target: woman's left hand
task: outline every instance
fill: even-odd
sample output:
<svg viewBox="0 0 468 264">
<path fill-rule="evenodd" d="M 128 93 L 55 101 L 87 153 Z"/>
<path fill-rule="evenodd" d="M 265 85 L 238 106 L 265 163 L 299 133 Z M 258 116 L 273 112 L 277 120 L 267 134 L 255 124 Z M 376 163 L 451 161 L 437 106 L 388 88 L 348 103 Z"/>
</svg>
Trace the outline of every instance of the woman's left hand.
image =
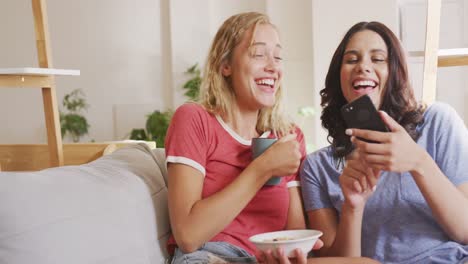
<svg viewBox="0 0 468 264">
<path fill-rule="evenodd" d="M 299 264 L 306 264 L 307 262 L 307 254 L 303 252 L 299 249 L 295 249 L 294 254 L 295 252 L 295 258 L 290 259 L 285 255 L 283 250 L 281 248 L 277 248 L 276 251 L 276 256 L 278 257 L 274 257 L 272 252 L 273 251 L 269 250 L 262 252 L 260 259 L 259 258 L 260 263 L 271 264 L 292 264 L 290 263 Z M 315 244 L 314 243 L 313 250 L 317 250 L 323 247 L 323 241 L 321 240 L 319 238 Z"/>
<path fill-rule="evenodd" d="M 416 171 L 424 151 L 409 135 L 403 127 L 399 125 L 396 121 L 383 111 L 379 111 L 381 117 L 391 132 L 381 132 L 368 130 L 354 129 L 347 129 L 346 134 L 352 136 L 351 140 L 355 145 L 360 154 L 360 156 L 364 161 L 375 169 L 397 172 Z M 378 143 L 369 143 L 358 139 L 357 137 L 376 142 Z"/>
</svg>

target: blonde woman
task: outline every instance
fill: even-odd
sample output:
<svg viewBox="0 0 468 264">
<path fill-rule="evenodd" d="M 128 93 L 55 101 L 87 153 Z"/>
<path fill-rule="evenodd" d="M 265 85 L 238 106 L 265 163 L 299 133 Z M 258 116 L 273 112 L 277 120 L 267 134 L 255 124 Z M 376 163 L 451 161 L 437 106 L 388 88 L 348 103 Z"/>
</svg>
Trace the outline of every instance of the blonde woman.
<svg viewBox="0 0 468 264">
<path fill-rule="evenodd" d="M 173 237 L 169 242 L 169 249 L 176 247 L 173 263 L 201 263 L 218 258 L 231 262 L 255 262 L 255 247 L 247 239 L 254 234 L 291 228 L 304 228 L 305 226 L 297 183 L 297 172 L 301 159 L 305 154 L 303 134 L 281 112 L 282 80 L 281 46 L 277 31 L 265 15 L 257 13 L 244 13 L 233 16 L 226 20 L 217 33 L 210 49 L 204 72 L 199 103 L 188 103 L 178 108 L 169 127 L 166 143 L 166 150 L 169 178 L 169 206 Z M 277 135 L 281 137 L 277 142 L 258 158 L 252 161 L 250 141 L 255 137 L 273 137 Z M 284 176 L 280 184 L 272 187 L 263 185 L 272 175 Z"/>
<path fill-rule="evenodd" d="M 235 15 L 226 20 L 217 33 L 210 49 L 205 67 L 199 103 L 182 104 L 176 111 L 169 128 L 165 144 L 168 168 L 169 211 L 173 235 L 168 243 L 169 252 L 175 253 L 171 263 L 215 263 L 230 262 L 255 263 L 259 254 L 247 238 L 259 233 L 289 229 L 305 229 L 305 223 L 298 185 L 298 168 L 305 153 L 304 134 L 281 112 L 282 88 L 282 48 L 277 30 L 270 22 L 267 16 L 259 13 L 251 12 Z M 251 139 L 256 137 L 279 137 L 278 141 L 256 159 L 252 161 Z M 282 176 L 279 185 L 263 186 L 273 175 Z M 297 252 L 298 257 L 305 262 L 305 254 Z"/>
</svg>

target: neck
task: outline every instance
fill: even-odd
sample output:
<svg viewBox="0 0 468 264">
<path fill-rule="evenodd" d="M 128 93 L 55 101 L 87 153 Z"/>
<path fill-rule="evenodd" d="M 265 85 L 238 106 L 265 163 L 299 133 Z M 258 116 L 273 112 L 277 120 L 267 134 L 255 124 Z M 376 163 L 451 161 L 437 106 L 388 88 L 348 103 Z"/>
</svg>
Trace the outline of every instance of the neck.
<svg viewBox="0 0 468 264">
<path fill-rule="evenodd" d="M 255 137 L 259 137 L 259 133 L 256 129 L 257 120 L 259 112 L 258 110 L 254 111 L 248 110 L 243 110 L 236 106 L 231 110 L 231 116 L 226 115 L 222 117 L 226 124 L 227 124 L 240 136 L 245 139 L 249 140 Z"/>
</svg>

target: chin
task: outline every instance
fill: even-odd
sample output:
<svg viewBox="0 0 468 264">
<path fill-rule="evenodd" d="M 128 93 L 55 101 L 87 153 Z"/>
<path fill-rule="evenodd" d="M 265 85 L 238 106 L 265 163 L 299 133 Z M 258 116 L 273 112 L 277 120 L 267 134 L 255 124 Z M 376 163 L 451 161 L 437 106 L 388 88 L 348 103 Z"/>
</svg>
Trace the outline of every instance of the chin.
<svg viewBox="0 0 468 264">
<path fill-rule="evenodd" d="M 270 108 L 274 106 L 274 104 L 260 104 L 260 107 L 258 108 L 262 109 L 266 108 Z"/>
</svg>

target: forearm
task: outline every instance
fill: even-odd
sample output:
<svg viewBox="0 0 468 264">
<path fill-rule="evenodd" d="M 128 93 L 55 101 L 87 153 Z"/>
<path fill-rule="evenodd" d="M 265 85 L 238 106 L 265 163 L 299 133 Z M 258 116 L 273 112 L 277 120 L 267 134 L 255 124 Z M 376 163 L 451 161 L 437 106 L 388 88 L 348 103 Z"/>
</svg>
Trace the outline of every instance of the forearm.
<svg viewBox="0 0 468 264">
<path fill-rule="evenodd" d="M 297 229 L 303 229 L 307 228 L 305 220 L 304 208 L 303 203 L 301 197 L 301 191 L 299 187 L 289 187 L 288 191 L 290 200 L 289 205 L 288 216 L 287 223 L 285 228 L 286 230 Z"/>
<path fill-rule="evenodd" d="M 343 205 L 337 229 L 335 238 L 331 246 L 326 249 L 320 250 L 320 256 L 343 256 L 352 257 L 361 256 L 361 235 L 363 212 L 364 208 L 354 209 L 347 205 L 345 200 Z"/>
<path fill-rule="evenodd" d="M 176 216 L 171 214 L 171 222 L 174 235 L 178 245 L 183 251 L 188 252 L 194 251 L 224 229 L 246 206 L 271 175 L 266 172 L 261 174 L 262 169 L 256 164 L 247 167 L 235 180 L 220 191 L 210 196 L 195 202 L 191 207 L 184 210 L 178 210 L 186 212 L 182 215 L 180 214 Z M 183 193 L 178 194 L 183 196 Z"/>
<path fill-rule="evenodd" d="M 453 184 L 452 184 L 439 168 L 430 155 L 425 152 L 422 156 L 421 162 L 414 171 L 411 172 L 416 183 L 432 211 L 435 218 L 450 238 L 463 244 L 468 244 L 468 227 L 466 224 L 468 221 L 468 198 Z"/>
</svg>

